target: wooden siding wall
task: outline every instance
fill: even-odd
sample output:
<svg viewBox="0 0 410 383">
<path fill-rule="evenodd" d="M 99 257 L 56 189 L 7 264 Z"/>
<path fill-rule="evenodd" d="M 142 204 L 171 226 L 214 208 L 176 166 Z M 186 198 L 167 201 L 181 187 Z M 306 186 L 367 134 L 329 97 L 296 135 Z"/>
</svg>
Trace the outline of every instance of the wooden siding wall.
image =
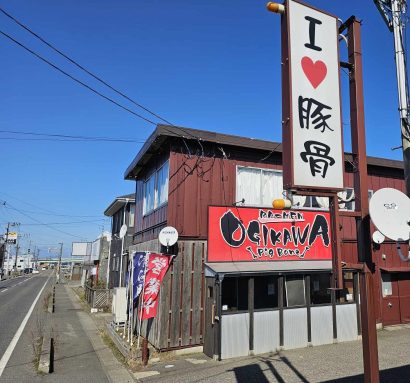
<svg viewBox="0 0 410 383">
<path fill-rule="evenodd" d="M 143 217 L 143 180 L 166 160 L 168 154 L 162 153 L 140 174 L 136 183 L 136 222 L 134 240 L 142 250 L 158 251 L 158 247 L 151 249 L 146 248 L 147 241 L 152 244 L 162 228 L 167 225 L 176 227 L 182 240 L 206 240 L 208 229 L 208 205 L 232 205 L 236 200 L 236 166 L 245 166 L 281 170 L 281 154 L 252 151 L 224 146 L 208 146 L 203 142 L 206 154 L 200 158 L 197 154 L 188 155 L 181 152 L 181 146 L 172 145 L 169 149 L 169 159 L 170 163 L 168 204 Z M 187 258 L 191 251 L 189 245 L 184 245 L 165 280 L 163 291 L 169 291 L 169 295 L 161 294 L 161 306 L 168 307 L 168 319 L 159 317 L 144 327 L 150 338 L 150 342 L 159 348 L 186 346 L 190 344 L 198 344 L 198 332 L 192 332 L 188 343 L 186 329 L 181 326 L 187 322 L 182 317 L 186 318 L 185 305 L 173 307 L 179 302 L 186 302 L 186 289 L 183 281 L 184 271 L 190 264 Z M 369 181 L 368 188 L 374 192 L 381 188 L 390 187 L 404 191 L 403 170 L 399 169 L 368 166 Z M 341 219 L 342 243 L 342 260 L 349 263 L 357 263 L 356 225 L 355 218 L 346 214 Z M 376 266 L 410 268 L 410 266 L 399 259 L 392 243 L 388 242 L 374 250 Z M 345 187 L 353 187 L 353 167 L 347 163 L 344 175 Z M 196 304 L 203 310 L 203 298 L 197 303 L 191 299 L 190 310 L 196 310 Z M 195 243 L 203 243 L 202 260 L 206 256 L 205 242 L 191 242 L 195 255 L 197 250 Z M 380 296 L 380 280 L 377 280 L 377 296 Z M 381 320 L 380 308 L 377 301 L 378 320 Z M 227 157 L 222 157 L 221 147 Z M 381 259 L 382 254 L 386 254 L 386 260 Z M 201 323 L 200 338 L 204 327 Z M 153 334 L 157 334 L 157 338 L 153 339 Z M 403 252 L 408 250 L 403 246 Z M 198 260 L 196 254 L 193 259 Z"/>
<path fill-rule="evenodd" d="M 238 158 L 236 155 L 226 159 L 219 157 L 210 157 L 203 159 L 198 164 L 198 157 L 189 158 L 182 153 L 171 152 L 170 161 L 170 172 L 168 214 L 168 224 L 177 228 L 180 235 L 185 237 L 192 238 L 206 239 L 208 230 L 208 205 L 226 205 L 231 206 L 236 200 L 236 166 L 247 166 L 281 170 L 280 163 L 258 163 L 256 159 Z M 245 153 L 239 157 L 244 157 Z"/>
<path fill-rule="evenodd" d="M 142 328 L 142 335 L 147 338 L 152 345 L 158 349 L 171 349 L 199 345 L 203 344 L 204 326 L 204 301 L 205 297 L 204 278 L 204 260 L 207 249 L 207 243 L 202 241 L 180 241 L 178 254 L 174 259 L 163 281 L 160 292 L 158 311 L 157 317 L 144 321 Z M 160 247 L 158 240 L 153 240 L 130 247 L 130 251 L 147 251 L 158 252 Z"/>
</svg>

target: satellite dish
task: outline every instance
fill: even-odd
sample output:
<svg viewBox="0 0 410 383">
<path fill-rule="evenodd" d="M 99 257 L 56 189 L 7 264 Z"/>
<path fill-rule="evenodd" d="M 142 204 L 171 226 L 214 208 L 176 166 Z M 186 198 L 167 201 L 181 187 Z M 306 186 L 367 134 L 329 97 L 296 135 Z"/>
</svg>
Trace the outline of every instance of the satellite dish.
<svg viewBox="0 0 410 383">
<path fill-rule="evenodd" d="M 122 225 L 120 231 L 119 236 L 121 239 L 126 235 L 128 227 L 127 229 L 127 225 L 123 224 L 125 225 Z"/>
<path fill-rule="evenodd" d="M 112 236 L 111 233 L 106 233 L 105 236 L 107 241 L 110 242 L 112 240 Z"/>
<path fill-rule="evenodd" d="M 178 234 L 177 230 L 173 227 L 169 226 L 167 226 L 160 231 L 158 239 L 162 245 L 167 247 L 172 246 L 177 242 L 178 238 Z"/>
<path fill-rule="evenodd" d="M 397 241 L 405 241 L 409 240 L 410 232 L 410 199 L 403 193 L 395 189 L 389 188 L 383 188 L 374 193 L 369 204 L 370 215 L 373 222 L 377 228 L 382 234 L 391 239 Z"/>
<path fill-rule="evenodd" d="M 372 238 L 375 243 L 380 244 L 384 242 L 385 238 L 385 237 L 380 231 L 376 230 L 372 235 Z"/>
</svg>

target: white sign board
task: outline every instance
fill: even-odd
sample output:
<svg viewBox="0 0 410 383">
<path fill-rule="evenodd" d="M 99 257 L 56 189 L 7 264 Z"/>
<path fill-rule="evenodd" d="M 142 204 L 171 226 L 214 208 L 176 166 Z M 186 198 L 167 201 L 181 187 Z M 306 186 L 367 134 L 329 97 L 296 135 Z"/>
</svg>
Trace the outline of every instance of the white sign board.
<svg viewBox="0 0 410 383">
<path fill-rule="evenodd" d="M 172 246 L 177 242 L 178 238 L 178 233 L 177 231 L 174 227 L 168 226 L 162 229 L 159 234 L 159 242 L 164 246 Z"/>
<path fill-rule="evenodd" d="M 16 232 L 8 232 L 8 236 L 7 233 L 3 235 L 4 240 L 9 244 L 16 244 L 17 242 L 18 233 Z"/>
<path fill-rule="evenodd" d="M 284 142 L 284 152 L 289 151 L 290 161 L 284 169 L 285 188 L 343 189 L 343 155 L 339 72 L 338 31 L 337 18 L 292 0 L 287 0 L 286 5 L 287 29 L 283 37 L 287 49 L 283 51 L 285 63 L 284 67 L 285 75 L 290 77 L 284 81 L 283 88 L 288 85 L 290 89 L 283 89 L 284 95 L 283 102 L 290 104 L 283 109 L 288 111 L 288 116 L 284 116 L 283 128 Z"/>
<path fill-rule="evenodd" d="M 73 242 L 72 245 L 72 251 L 71 255 L 74 256 L 87 256 L 91 255 L 91 243 L 87 242 Z"/>
</svg>

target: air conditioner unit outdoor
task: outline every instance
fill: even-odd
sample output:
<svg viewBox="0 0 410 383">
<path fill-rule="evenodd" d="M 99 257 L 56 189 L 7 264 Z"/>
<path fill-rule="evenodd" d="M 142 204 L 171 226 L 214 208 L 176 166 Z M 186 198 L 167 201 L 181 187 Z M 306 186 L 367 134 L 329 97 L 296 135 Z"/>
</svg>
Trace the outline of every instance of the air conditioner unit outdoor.
<svg viewBox="0 0 410 383">
<path fill-rule="evenodd" d="M 112 303 L 113 322 L 116 324 L 122 323 L 126 321 L 127 308 L 126 293 L 126 288 L 124 287 L 118 287 L 114 289 Z"/>
</svg>

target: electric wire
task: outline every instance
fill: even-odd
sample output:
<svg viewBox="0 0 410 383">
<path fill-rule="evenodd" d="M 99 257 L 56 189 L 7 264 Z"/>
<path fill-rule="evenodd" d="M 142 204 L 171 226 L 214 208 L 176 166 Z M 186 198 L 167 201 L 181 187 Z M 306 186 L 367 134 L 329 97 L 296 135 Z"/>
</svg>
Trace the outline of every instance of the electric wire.
<svg viewBox="0 0 410 383">
<path fill-rule="evenodd" d="M 153 116 L 170 125 L 174 125 L 168 121 L 164 118 L 157 114 L 125 94 L 121 91 L 115 88 L 107 82 L 100 77 L 96 75 L 75 60 L 71 58 L 66 54 L 47 41 L 41 36 L 29 28 L 29 27 L 18 20 L 13 16 L 0 7 L 0 11 L 6 16 L 12 20 L 27 31 L 38 39 L 50 48 L 73 64 L 86 73 L 110 89 L 124 98 Z"/>
<path fill-rule="evenodd" d="M 12 20 L 28 32 L 34 36 L 54 51 L 63 57 L 83 71 L 110 89 L 135 105 L 169 125 L 173 127 L 177 127 L 175 125 L 159 115 L 128 96 L 123 92 L 115 88 L 100 77 L 96 75 L 63 52 L 47 41 L 42 37 L 9 13 L 0 7 L 0 11 L 6 16 Z M 185 129 L 178 127 L 179 129 L 192 138 L 196 139 L 200 146 L 203 154 L 203 148 L 201 143 L 201 139 L 193 135 Z M 188 146 L 185 141 L 185 136 L 172 132 L 164 127 L 168 132 L 173 133 L 180 137 L 187 149 L 189 154 L 191 154 Z M 16 44 L 20 44 L 23 48 L 28 49 L 14 39 L 14 40 L 9 36 Z M 138 116 L 144 119 L 148 122 L 155 124 L 155 123 L 139 115 Z M 101 96 L 110 100 L 112 100 L 103 95 Z M 122 107 L 129 111 L 128 108 Z M 116 103 L 117 106 L 121 106 Z"/>
<path fill-rule="evenodd" d="M 39 54 L 34 51 L 18 41 L 14 38 L 6 33 L 0 30 L 0 34 L 7 38 L 14 43 L 33 55 L 53 68 L 84 87 L 100 97 L 139 118 L 155 126 L 157 125 L 155 122 L 141 115 L 126 107 L 109 97 L 98 91 L 92 87 L 82 81 L 78 79 L 59 67 L 43 57 Z M 203 156 L 204 152 L 203 147 L 201 143 L 201 139 L 188 131 L 180 127 L 171 124 L 171 126 L 176 128 L 180 130 L 190 137 L 186 137 L 178 132 L 175 132 L 170 130 L 163 125 L 163 129 L 168 132 L 181 138 L 190 156 L 191 156 L 191 152 L 184 138 L 190 138 L 195 139 L 198 143 L 201 149 Z"/>
<path fill-rule="evenodd" d="M 5 204 L 3 205 L 6 206 L 11 209 L 26 217 L 35 222 L 42 224 L 50 229 L 75 238 L 82 239 L 80 240 L 84 240 L 87 238 L 80 236 L 76 235 L 62 230 L 54 227 L 39 220 L 14 207 L 14 206 L 4 201 L 1 202 Z"/>
<path fill-rule="evenodd" d="M 43 57 L 39 54 L 34 51 L 18 41 L 17 40 L 1 30 L 0 29 L 0 34 L 2 35 L 22 48 L 53 68 L 66 76 L 80 85 L 86 88 L 95 94 L 115 105 L 122 109 L 143 120 L 153 125 L 156 125 L 156 123 L 149 119 L 124 106 L 116 101 L 100 92 L 82 81 L 78 79 L 59 67 Z"/>
<path fill-rule="evenodd" d="M 26 212 L 41 215 L 50 215 L 58 217 L 82 218 L 101 218 L 101 215 L 70 215 L 57 213 L 51 210 L 31 203 L 24 200 L 11 195 L 3 191 L 0 191 L 0 194 L 13 199 L 22 203 L 26 205 L 31 206 L 37 209 L 44 211 L 45 213 L 42 212 L 25 210 Z M 5 207 L 5 205 L 6 201 L 2 201 L 0 205 Z"/>
<path fill-rule="evenodd" d="M 107 220 L 104 219 L 100 219 L 98 220 L 86 220 L 82 221 L 62 222 L 57 222 L 37 223 L 20 223 L 20 226 L 34 226 L 61 225 L 68 225 L 86 223 L 94 223 L 96 222 L 101 223 Z M 7 222 L 2 222 L 4 223 L 0 223 L 1 224 L 7 224 Z"/>
<path fill-rule="evenodd" d="M 0 130 L 0 133 L 4 133 L 20 135 L 38 136 L 45 137 L 55 138 L 67 140 L 75 140 L 94 141 L 121 142 L 140 143 L 144 143 L 144 140 L 139 140 L 128 138 L 120 138 L 101 136 L 88 136 L 76 135 L 54 134 L 50 133 L 30 132 L 24 131 L 4 130 Z M 6 139 L 19 138 L 17 137 L 0 137 L 1 139 L 5 138 Z"/>
</svg>

